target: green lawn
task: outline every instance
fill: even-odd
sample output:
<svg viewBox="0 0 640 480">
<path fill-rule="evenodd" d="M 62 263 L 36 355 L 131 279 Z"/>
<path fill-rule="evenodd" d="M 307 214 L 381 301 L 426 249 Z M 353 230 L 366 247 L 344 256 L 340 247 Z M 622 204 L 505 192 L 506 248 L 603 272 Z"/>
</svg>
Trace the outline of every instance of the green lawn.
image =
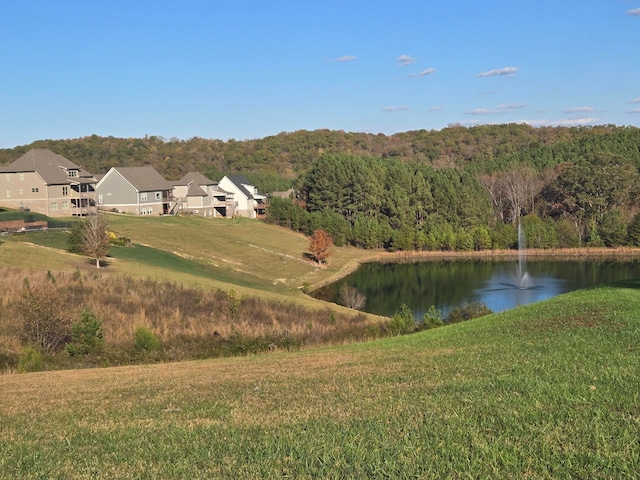
<svg viewBox="0 0 640 480">
<path fill-rule="evenodd" d="M 640 292 L 635 282 L 623 286 L 576 292 L 499 314 L 414 335 L 367 343 L 290 353 L 275 353 L 241 358 L 137 367 L 0 376 L 0 478 L 537 478 L 636 478 L 640 469 Z"/>
</svg>

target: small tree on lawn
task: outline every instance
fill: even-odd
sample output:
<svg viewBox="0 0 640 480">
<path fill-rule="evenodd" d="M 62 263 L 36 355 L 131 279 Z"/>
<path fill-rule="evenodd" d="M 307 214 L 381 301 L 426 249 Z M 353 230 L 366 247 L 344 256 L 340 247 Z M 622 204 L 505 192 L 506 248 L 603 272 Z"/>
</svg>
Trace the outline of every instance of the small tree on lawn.
<svg viewBox="0 0 640 480">
<path fill-rule="evenodd" d="M 107 228 L 107 223 L 106 218 L 102 215 L 97 215 L 89 218 L 84 222 L 81 232 L 82 234 L 82 250 L 84 254 L 96 261 L 96 267 L 100 269 L 100 261 L 106 257 L 109 251 L 110 243 Z"/>
<path fill-rule="evenodd" d="M 326 231 L 319 229 L 315 230 L 310 240 L 309 248 L 313 256 L 319 264 L 326 262 L 331 252 L 331 248 L 333 245 L 331 238 Z"/>
</svg>

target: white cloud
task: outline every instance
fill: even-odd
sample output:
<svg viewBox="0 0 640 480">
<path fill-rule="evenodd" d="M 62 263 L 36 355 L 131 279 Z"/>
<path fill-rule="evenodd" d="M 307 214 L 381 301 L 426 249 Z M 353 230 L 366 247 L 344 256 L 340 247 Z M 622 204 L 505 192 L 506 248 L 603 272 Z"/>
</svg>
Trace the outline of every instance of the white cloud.
<svg viewBox="0 0 640 480">
<path fill-rule="evenodd" d="M 531 120 L 522 119 L 519 121 L 515 123 L 525 124 L 529 125 L 533 127 L 537 127 L 549 125 L 549 123 L 547 119 L 543 119 Z"/>
<path fill-rule="evenodd" d="M 503 67 L 505 68 L 496 69 L 485 72 L 480 73 L 475 76 L 479 77 L 501 76 L 505 76 L 509 78 L 513 78 L 520 68 L 517 67 Z"/>
<path fill-rule="evenodd" d="M 442 111 L 443 109 L 443 107 L 441 106 L 434 106 L 429 109 L 429 111 L 437 112 L 438 111 Z"/>
<path fill-rule="evenodd" d="M 635 108 L 627 111 L 627 113 L 640 113 L 640 106 L 639 108 Z"/>
<path fill-rule="evenodd" d="M 640 8 L 636 8 L 627 11 L 627 14 L 631 16 L 640 16 Z"/>
<path fill-rule="evenodd" d="M 358 58 L 357 56 L 349 55 L 345 55 L 341 57 L 335 59 L 336 62 L 344 62 L 353 61 L 357 59 Z"/>
<path fill-rule="evenodd" d="M 596 110 L 592 107 L 588 106 L 584 106 L 580 107 L 570 108 L 564 110 L 564 113 L 581 113 L 592 112 Z"/>
<path fill-rule="evenodd" d="M 526 107 L 524 104 L 510 103 L 512 104 L 503 104 L 499 105 L 494 109 L 477 108 L 473 110 L 466 112 L 467 114 L 476 115 L 486 115 L 501 114 L 512 113 L 516 110 Z"/>
<path fill-rule="evenodd" d="M 392 112 L 409 110 L 409 107 L 407 106 L 388 106 L 383 108 L 383 111 L 388 112 Z"/>
<path fill-rule="evenodd" d="M 580 126 L 592 124 L 597 123 L 598 119 L 593 117 L 581 117 L 583 118 L 567 119 L 563 119 L 551 123 L 561 126 Z"/>
<path fill-rule="evenodd" d="M 410 56 L 411 55 L 402 54 L 404 55 L 400 55 L 397 59 L 398 64 L 403 67 L 406 66 L 410 65 L 416 62 L 417 59 Z"/>
<path fill-rule="evenodd" d="M 423 77 L 431 74 L 435 72 L 437 70 L 434 68 L 428 68 L 418 73 L 413 73 L 408 76 L 410 77 Z"/>
<path fill-rule="evenodd" d="M 640 97 L 633 99 L 628 102 L 629 103 L 640 103 Z"/>
</svg>

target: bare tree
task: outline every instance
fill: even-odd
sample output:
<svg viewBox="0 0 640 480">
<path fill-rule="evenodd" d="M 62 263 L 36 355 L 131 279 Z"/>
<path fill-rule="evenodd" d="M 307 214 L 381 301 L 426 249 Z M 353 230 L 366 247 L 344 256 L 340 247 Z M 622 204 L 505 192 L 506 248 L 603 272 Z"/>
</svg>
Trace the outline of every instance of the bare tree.
<svg viewBox="0 0 640 480">
<path fill-rule="evenodd" d="M 96 261 L 96 267 L 100 269 L 100 261 L 106 257 L 109 251 L 110 244 L 107 229 L 107 222 L 105 216 L 100 214 L 88 218 L 84 223 L 82 230 L 82 249 L 83 253 Z"/>
<path fill-rule="evenodd" d="M 366 297 L 357 290 L 357 288 L 349 286 L 345 282 L 340 290 L 340 300 L 343 305 L 350 308 L 355 309 L 360 309 L 365 305 L 366 301 Z"/>
<path fill-rule="evenodd" d="M 480 180 L 491 196 L 494 207 L 502 221 L 510 221 L 515 224 L 523 213 L 528 213 L 534 211 L 534 198 L 542 189 L 545 183 L 544 179 L 531 167 L 521 167 L 506 171 L 496 173 L 490 176 L 484 175 Z"/>
</svg>

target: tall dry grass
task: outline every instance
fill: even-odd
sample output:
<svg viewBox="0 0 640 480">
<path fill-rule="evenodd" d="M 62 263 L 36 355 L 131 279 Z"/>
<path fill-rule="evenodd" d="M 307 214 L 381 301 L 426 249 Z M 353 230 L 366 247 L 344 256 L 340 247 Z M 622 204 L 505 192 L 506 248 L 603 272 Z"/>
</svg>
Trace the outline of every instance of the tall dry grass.
<svg viewBox="0 0 640 480">
<path fill-rule="evenodd" d="M 295 303 L 240 295 L 232 290 L 207 290 L 186 287 L 180 284 L 153 280 L 139 280 L 95 270 L 77 270 L 71 273 L 57 273 L 27 272 L 17 269 L 0 269 L 0 352 L 19 352 L 25 345 L 19 307 L 25 279 L 33 289 L 54 287 L 54 294 L 63 297 L 72 318 L 79 320 L 84 309 L 89 309 L 102 323 L 105 342 L 109 345 L 131 346 L 136 328 L 143 326 L 150 328 L 163 343 L 170 346 L 172 342 L 186 350 L 190 349 L 189 342 L 200 342 L 204 339 L 215 339 L 219 341 L 239 336 L 254 338 L 283 338 L 294 339 L 297 346 L 339 343 L 379 336 L 385 329 L 362 313 L 323 309 L 312 309 Z M 185 357 L 176 351 L 175 357 Z"/>
</svg>

